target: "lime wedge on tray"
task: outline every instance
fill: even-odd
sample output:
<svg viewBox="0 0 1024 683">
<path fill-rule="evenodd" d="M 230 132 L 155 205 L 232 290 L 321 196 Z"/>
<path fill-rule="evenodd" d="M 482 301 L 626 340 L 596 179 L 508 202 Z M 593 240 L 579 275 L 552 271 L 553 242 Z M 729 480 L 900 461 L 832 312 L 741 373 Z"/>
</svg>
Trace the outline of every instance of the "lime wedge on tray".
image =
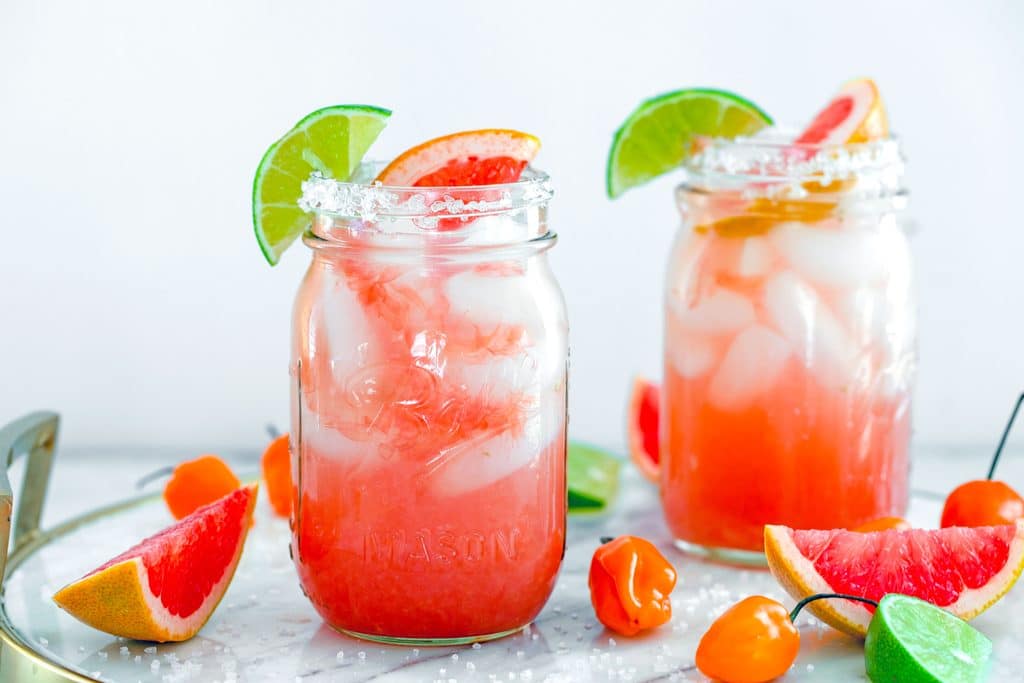
<svg viewBox="0 0 1024 683">
<path fill-rule="evenodd" d="M 631 189 L 680 166 L 690 153 L 693 139 L 697 135 L 729 138 L 753 134 L 772 123 L 771 118 L 754 104 L 735 94 L 720 90 L 698 88 L 674 91 L 646 100 L 632 113 L 615 133 L 607 162 L 606 180 L 608 197 L 614 198 Z"/>
<path fill-rule="evenodd" d="M 603 510 L 612 502 L 617 491 L 621 460 L 608 452 L 593 446 L 577 442 L 570 442 L 568 447 L 567 462 L 568 497 L 569 509 L 573 512 L 589 511 L 596 512 Z"/>
<path fill-rule="evenodd" d="M 902 682 L 927 683 L 979 683 L 987 679 L 993 644 L 988 638 L 960 618 L 917 598 L 896 594 L 888 594 L 882 599 L 869 627 L 865 642 L 865 665 L 869 679 L 874 683 Z"/>
<path fill-rule="evenodd" d="M 338 105 L 319 109 L 299 121 L 291 130 L 268 149 L 260 162 L 254 179 L 252 205 L 254 230 L 262 252 L 271 265 L 276 264 L 282 254 L 309 225 L 309 218 L 297 203 L 302 193 L 301 186 L 314 170 L 326 176 L 344 180 L 348 179 L 385 126 L 391 114 L 390 110 L 364 105 Z"/>
</svg>

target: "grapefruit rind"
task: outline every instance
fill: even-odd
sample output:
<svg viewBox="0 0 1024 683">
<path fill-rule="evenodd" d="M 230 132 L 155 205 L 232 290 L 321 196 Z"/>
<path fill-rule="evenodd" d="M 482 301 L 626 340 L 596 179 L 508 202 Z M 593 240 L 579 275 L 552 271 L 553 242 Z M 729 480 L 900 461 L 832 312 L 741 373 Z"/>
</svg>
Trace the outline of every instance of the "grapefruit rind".
<svg viewBox="0 0 1024 683">
<path fill-rule="evenodd" d="M 222 599 L 239 563 L 252 517 L 256 499 L 256 484 L 246 487 L 251 491 L 234 555 L 218 582 L 212 586 L 203 604 L 189 616 L 183 617 L 171 613 L 151 590 L 146 569 L 140 557 L 134 557 L 102 569 L 64 587 L 53 596 L 53 600 L 63 609 L 80 621 L 96 629 L 116 636 L 138 640 L 158 642 L 178 642 L 190 639 L 205 625 Z"/>
<path fill-rule="evenodd" d="M 779 525 L 766 525 L 764 530 L 765 552 L 770 571 L 781 586 L 796 600 L 818 593 L 837 592 L 816 570 L 811 560 L 802 554 L 793 540 L 792 529 Z M 990 607 L 1009 591 L 1024 570 L 1024 520 L 1018 520 L 1006 563 L 985 585 L 977 589 L 965 588 L 956 601 L 942 608 L 965 620 L 973 619 Z M 834 628 L 857 638 L 865 638 L 872 615 L 861 603 L 845 600 L 818 600 L 807 605 L 807 609 L 820 619 Z"/>
<path fill-rule="evenodd" d="M 654 384 L 641 376 L 634 379 L 628 408 L 627 421 L 627 429 L 631 459 L 645 478 L 653 482 L 658 482 L 660 474 L 660 467 L 659 460 L 655 460 L 654 455 L 649 453 L 645 443 L 645 435 L 640 416 L 644 405 L 647 392 Z"/>
<path fill-rule="evenodd" d="M 541 147 L 539 139 L 530 134 L 508 129 L 484 129 L 456 133 L 429 140 L 404 152 L 381 171 L 376 180 L 386 185 L 398 187 L 413 187 L 418 180 L 443 168 L 451 161 L 472 156 L 482 159 L 505 157 L 528 163 L 535 157 Z"/>
</svg>

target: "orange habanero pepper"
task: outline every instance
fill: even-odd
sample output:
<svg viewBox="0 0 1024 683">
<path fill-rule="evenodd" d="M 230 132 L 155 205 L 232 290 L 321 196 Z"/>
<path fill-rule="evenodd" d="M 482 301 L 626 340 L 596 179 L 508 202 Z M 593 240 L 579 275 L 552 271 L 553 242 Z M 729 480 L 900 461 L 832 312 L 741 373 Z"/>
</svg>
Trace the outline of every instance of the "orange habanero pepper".
<svg viewBox="0 0 1024 683">
<path fill-rule="evenodd" d="M 669 595 L 675 586 L 677 577 L 675 569 L 653 544 L 642 538 L 631 536 L 621 536 L 601 545 L 594 553 L 589 574 L 591 600 L 597 617 L 602 624 L 611 630 L 624 635 L 634 635 L 641 631 L 659 626 L 671 619 L 671 605 Z"/>
</svg>

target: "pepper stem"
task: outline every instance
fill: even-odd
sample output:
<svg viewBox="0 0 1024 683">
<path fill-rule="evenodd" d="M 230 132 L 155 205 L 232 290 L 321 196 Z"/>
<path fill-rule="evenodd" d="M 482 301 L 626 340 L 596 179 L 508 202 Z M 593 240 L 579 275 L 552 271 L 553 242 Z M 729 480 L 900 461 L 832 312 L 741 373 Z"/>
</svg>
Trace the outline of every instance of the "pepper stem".
<svg viewBox="0 0 1024 683">
<path fill-rule="evenodd" d="M 868 598 L 846 594 L 836 593 L 821 593 L 809 596 L 799 601 L 790 613 L 790 620 L 794 622 L 799 614 L 806 605 L 817 600 L 824 599 L 834 599 L 838 598 L 861 602 L 878 608 L 878 602 Z"/>
<path fill-rule="evenodd" d="M 987 475 L 987 480 L 992 480 L 994 476 L 997 465 L 1011 429 L 1018 413 L 1024 400 L 1024 392 L 1019 397 L 1004 430 L 1001 438 L 994 455 Z"/>
<path fill-rule="evenodd" d="M 172 466 L 167 466 L 146 474 L 136 482 L 136 489 L 141 490 L 148 484 L 153 481 L 173 474 L 175 468 Z"/>
<path fill-rule="evenodd" d="M 606 536 L 602 536 L 599 540 L 602 545 L 603 545 L 612 541 L 616 537 Z"/>
</svg>

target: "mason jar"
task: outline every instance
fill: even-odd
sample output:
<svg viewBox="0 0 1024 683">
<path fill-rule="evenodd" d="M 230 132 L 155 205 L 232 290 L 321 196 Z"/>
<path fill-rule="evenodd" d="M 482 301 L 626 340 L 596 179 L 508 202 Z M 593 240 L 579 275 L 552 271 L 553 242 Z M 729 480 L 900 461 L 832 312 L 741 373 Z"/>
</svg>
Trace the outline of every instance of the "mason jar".
<svg viewBox="0 0 1024 683">
<path fill-rule="evenodd" d="M 661 413 L 661 495 L 666 519 L 680 547 L 731 561 L 763 562 L 763 528 L 767 523 L 817 529 L 850 528 L 880 517 L 903 515 L 907 504 L 911 399 L 916 363 L 915 309 L 904 210 L 907 202 L 903 156 L 896 140 L 832 147 L 798 146 L 768 138 L 736 141 L 703 141 L 704 149 L 688 163 L 686 180 L 675 192 L 683 222 L 671 254 L 666 282 L 664 380 Z"/>
<path fill-rule="evenodd" d="M 496 638 L 524 627 L 538 614 L 553 589 L 564 551 L 567 496 L 565 475 L 566 441 L 567 320 L 563 297 L 545 253 L 557 240 L 546 224 L 551 191 L 547 175 L 528 168 L 519 182 L 475 187 L 406 188 L 314 178 L 305 184 L 303 202 L 315 219 L 304 240 L 313 257 L 295 300 L 291 364 L 294 497 L 292 553 L 305 594 L 329 625 L 357 637 L 396 643 L 452 644 Z M 381 166 L 367 164 L 360 173 L 372 179 Z"/>
</svg>

